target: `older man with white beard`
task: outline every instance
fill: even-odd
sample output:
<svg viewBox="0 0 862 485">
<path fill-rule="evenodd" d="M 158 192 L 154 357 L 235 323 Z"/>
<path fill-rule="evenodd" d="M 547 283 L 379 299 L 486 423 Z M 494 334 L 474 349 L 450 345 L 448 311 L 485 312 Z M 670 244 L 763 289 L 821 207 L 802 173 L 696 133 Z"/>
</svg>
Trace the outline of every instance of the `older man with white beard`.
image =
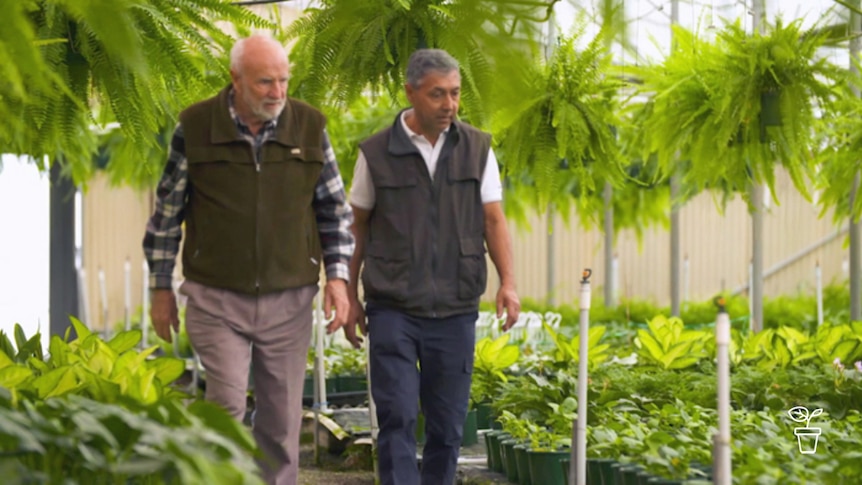
<svg viewBox="0 0 862 485">
<path fill-rule="evenodd" d="M 269 484 L 291 485 L 297 482 L 303 382 L 312 326 L 312 301 L 317 292 L 321 262 L 327 274 L 324 308 L 327 318 L 336 313 L 327 330 L 331 333 L 345 323 L 349 306 L 346 289 L 354 241 L 350 228 L 353 217 L 325 127 L 326 120 L 318 110 L 286 95 L 289 70 L 286 52 L 281 44 L 266 36 L 256 35 L 237 41 L 231 52 L 231 84 L 215 95 L 182 111 L 171 143 L 169 159 L 158 187 L 155 211 L 147 225 L 143 245 L 149 263 L 153 293 L 151 316 L 157 335 L 171 342 L 171 327 L 178 329 L 178 311 L 171 278 L 186 224 L 182 259 L 185 280 L 180 291 L 187 296 L 186 329 L 206 371 L 206 398 L 225 407 L 237 419 L 244 418 L 250 364 L 255 387 L 254 435 L 265 456 L 260 465 Z"/>
</svg>

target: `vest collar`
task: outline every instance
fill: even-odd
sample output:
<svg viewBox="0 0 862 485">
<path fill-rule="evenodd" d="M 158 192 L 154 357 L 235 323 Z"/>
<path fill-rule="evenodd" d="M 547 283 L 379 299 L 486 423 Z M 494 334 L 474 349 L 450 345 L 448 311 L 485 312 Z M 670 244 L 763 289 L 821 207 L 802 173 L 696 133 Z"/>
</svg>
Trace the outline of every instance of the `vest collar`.
<svg viewBox="0 0 862 485">
<path fill-rule="evenodd" d="M 215 144 L 225 144 L 238 141 L 246 141 L 239 133 L 230 113 L 229 102 L 229 96 L 232 85 L 228 85 L 219 92 L 211 123 L 211 141 Z M 277 121 L 275 130 L 271 139 L 283 145 L 293 147 L 300 146 L 299 133 L 295 130 L 291 130 L 289 125 L 294 113 L 292 107 L 291 98 L 287 97 L 285 106 Z"/>
<path fill-rule="evenodd" d="M 402 124 L 402 117 L 407 108 L 399 112 L 395 118 L 391 131 L 391 135 L 389 139 L 388 148 L 389 153 L 396 156 L 402 156 L 414 154 L 419 155 L 419 151 L 410 139 Z M 447 143 L 457 143 L 459 139 L 459 122 L 456 120 L 451 124 L 446 136 Z"/>
</svg>

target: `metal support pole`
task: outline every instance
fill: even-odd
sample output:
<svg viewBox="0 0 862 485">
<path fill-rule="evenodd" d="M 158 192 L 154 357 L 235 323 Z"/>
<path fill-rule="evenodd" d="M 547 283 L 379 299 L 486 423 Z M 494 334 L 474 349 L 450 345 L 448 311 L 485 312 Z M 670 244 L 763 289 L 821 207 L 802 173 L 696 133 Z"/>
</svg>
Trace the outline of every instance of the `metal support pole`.
<svg viewBox="0 0 862 485">
<path fill-rule="evenodd" d="M 609 308 L 615 307 L 614 291 L 616 283 L 613 272 L 614 254 L 613 250 L 614 230 L 613 189 L 612 185 L 607 181 L 604 186 L 603 194 L 604 206 L 604 235 L 605 239 L 604 250 L 605 283 L 604 292 L 605 306 Z"/>
<path fill-rule="evenodd" d="M 823 323 L 823 295 L 822 276 L 822 272 L 821 267 L 818 260 L 815 267 L 816 293 L 817 317 L 817 323 L 818 329 Z"/>
<path fill-rule="evenodd" d="M 731 336 L 731 330 L 730 320 L 725 307 L 725 300 L 719 297 L 716 301 L 718 312 L 716 323 L 717 369 L 718 386 L 717 390 L 718 412 L 718 432 L 714 437 L 713 465 L 714 475 L 714 484 L 719 485 L 731 485 L 731 438 L 730 415 L 730 364 L 729 347 Z"/>
<path fill-rule="evenodd" d="M 591 298 L 591 291 L 589 279 L 592 271 L 588 268 L 584 270 L 581 285 L 580 299 L 579 344 L 577 417 L 573 425 L 573 441 L 572 454 L 570 458 L 569 479 L 569 485 L 586 485 L 586 432 L 588 408 L 588 362 L 589 340 L 589 314 Z"/>
<path fill-rule="evenodd" d="M 315 401 L 313 406 L 314 414 L 314 461 L 318 466 L 321 462 L 320 449 L 320 413 L 325 412 L 327 407 L 325 383 L 326 379 L 325 374 L 324 347 L 325 317 L 323 313 L 322 306 L 324 296 L 324 292 L 321 287 L 315 300 L 315 307 L 313 319 L 313 325 L 315 340 L 315 357 L 313 373 L 314 383 L 314 393 Z"/>
<path fill-rule="evenodd" d="M 124 330 L 128 332 L 131 328 L 131 264 L 128 257 L 124 264 Z"/>
<path fill-rule="evenodd" d="M 555 274 L 555 243 L 554 239 L 555 219 L 555 209 L 554 204 L 550 204 L 546 215 L 548 228 L 547 239 L 547 280 L 546 297 L 548 305 L 552 307 L 556 306 L 554 293 L 556 277 Z"/>
<path fill-rule="evenodd" d="M 680 175 L 677 170 L 673 174 L 670 181 L 671 212 L 670 217 L 670 242 L 671 264 L 670 290 L 671 294 L 671 316 L 679 316 L 681 311 L 681 286 L 680 281 L 681 273 L 680 269 L 681 259 L 680 255 L 681 249 L 680 206 L 679 202 L 680 192 Z M 678 0 L 671 1 L 671 20 L 672 28 L 679 23 L 679 4 Z M 672 30 L 672 44 L 674 35 Z"/>
<path fill-rule="evenodd" d="M 851 216 L 849 223 L 849 244 L 850 300 L 850 321 L 862 320 L 862 225 Z M 851 10 L 850 15 L 851 34 L 849 43 L 850 55 L 850 63 L 849 68 L 852 76 L 859 76 L 857 61 L 862 50 L 862 39 L 859 34 L 862 33 L 862 16 Z M 860 176 L 861 172 L 857 170 L 855 174 L 849 202 L 851 208 L 855 205 L 855 201 L 860 195 Z M 855 96 L 860 97 L 860 91 L 857 85 L 851 81 L 850 86 Z M 853 0 L 853 4 L 858 9 L 862 3 L 858 0 Z"/>
<path fill-rule="evenodd" d="M 64 338 L 67 329 L 71 326 L 70 316 L 79 316 L 77 280 L 75 261 L 75 209 L 74 196 L 77 190 L 70 177 L 64 174 L 59 163 L 54 161 L 50 168 L 50 237 L 49 323 L 50 334 Z M 77 338 L 73 328 L 70 333 L 70 340 Z"/>
</svg>

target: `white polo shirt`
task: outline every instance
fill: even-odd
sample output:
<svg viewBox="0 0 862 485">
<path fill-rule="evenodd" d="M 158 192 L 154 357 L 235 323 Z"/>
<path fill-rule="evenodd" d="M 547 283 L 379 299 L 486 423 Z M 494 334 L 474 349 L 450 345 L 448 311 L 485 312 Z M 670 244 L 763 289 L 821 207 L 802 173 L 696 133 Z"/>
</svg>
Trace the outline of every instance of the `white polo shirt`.
<svg viewBox="0 0 862 485">
<path fill-rule="evenodd" d="M 360 209 L 371 210 L 375 204 L 375 193 L 366 159 L 360 149 L 355 167 L 350 194 L 350 203 Z M 425 137 L 414 132 L 408 127 L 405 119 L 406 109 L 400 117 L 401 124 L 411 141 L 423 157 L 430 175 L 433 179 L 441 150 L 444 144 L 448 129 L 441 133 L 435 145 L 431 144 Z M 498 202 L 502 200 L 502 185 L 498 165 L 493 149 L 489 148 L 487 162 L 482 176 L 481 187 L 481 197 L 482 203 Z"/>
</svg>

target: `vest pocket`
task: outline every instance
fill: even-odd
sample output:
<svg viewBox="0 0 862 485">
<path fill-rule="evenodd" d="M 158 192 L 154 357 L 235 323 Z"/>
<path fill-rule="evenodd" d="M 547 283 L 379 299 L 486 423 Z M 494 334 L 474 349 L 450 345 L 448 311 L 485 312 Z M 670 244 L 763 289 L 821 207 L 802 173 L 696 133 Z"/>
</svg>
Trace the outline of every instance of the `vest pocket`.
<svg viewBox="0 0 862 485">
<path fill-rule="evenodd" d="M 485 290 L 487 281 L 487 271 L 485 259 L 485 251 L 484 242 L 482 237 L 476 237 L 472 238 L 460 238 L 460 252 L 458 262 L 458 295 L 459 299 L 468 300 L 474 299 L 482 295 Z"/>
<path fill-rule="evenodd" d="M 366 247 L 362 277 L 365 293 L 370 296 L 399 301 L 406 301 L 408 297 L 410 261 L 409 246 L 398 247 L 377 243 L 371 243 Z"/>
</svg>

